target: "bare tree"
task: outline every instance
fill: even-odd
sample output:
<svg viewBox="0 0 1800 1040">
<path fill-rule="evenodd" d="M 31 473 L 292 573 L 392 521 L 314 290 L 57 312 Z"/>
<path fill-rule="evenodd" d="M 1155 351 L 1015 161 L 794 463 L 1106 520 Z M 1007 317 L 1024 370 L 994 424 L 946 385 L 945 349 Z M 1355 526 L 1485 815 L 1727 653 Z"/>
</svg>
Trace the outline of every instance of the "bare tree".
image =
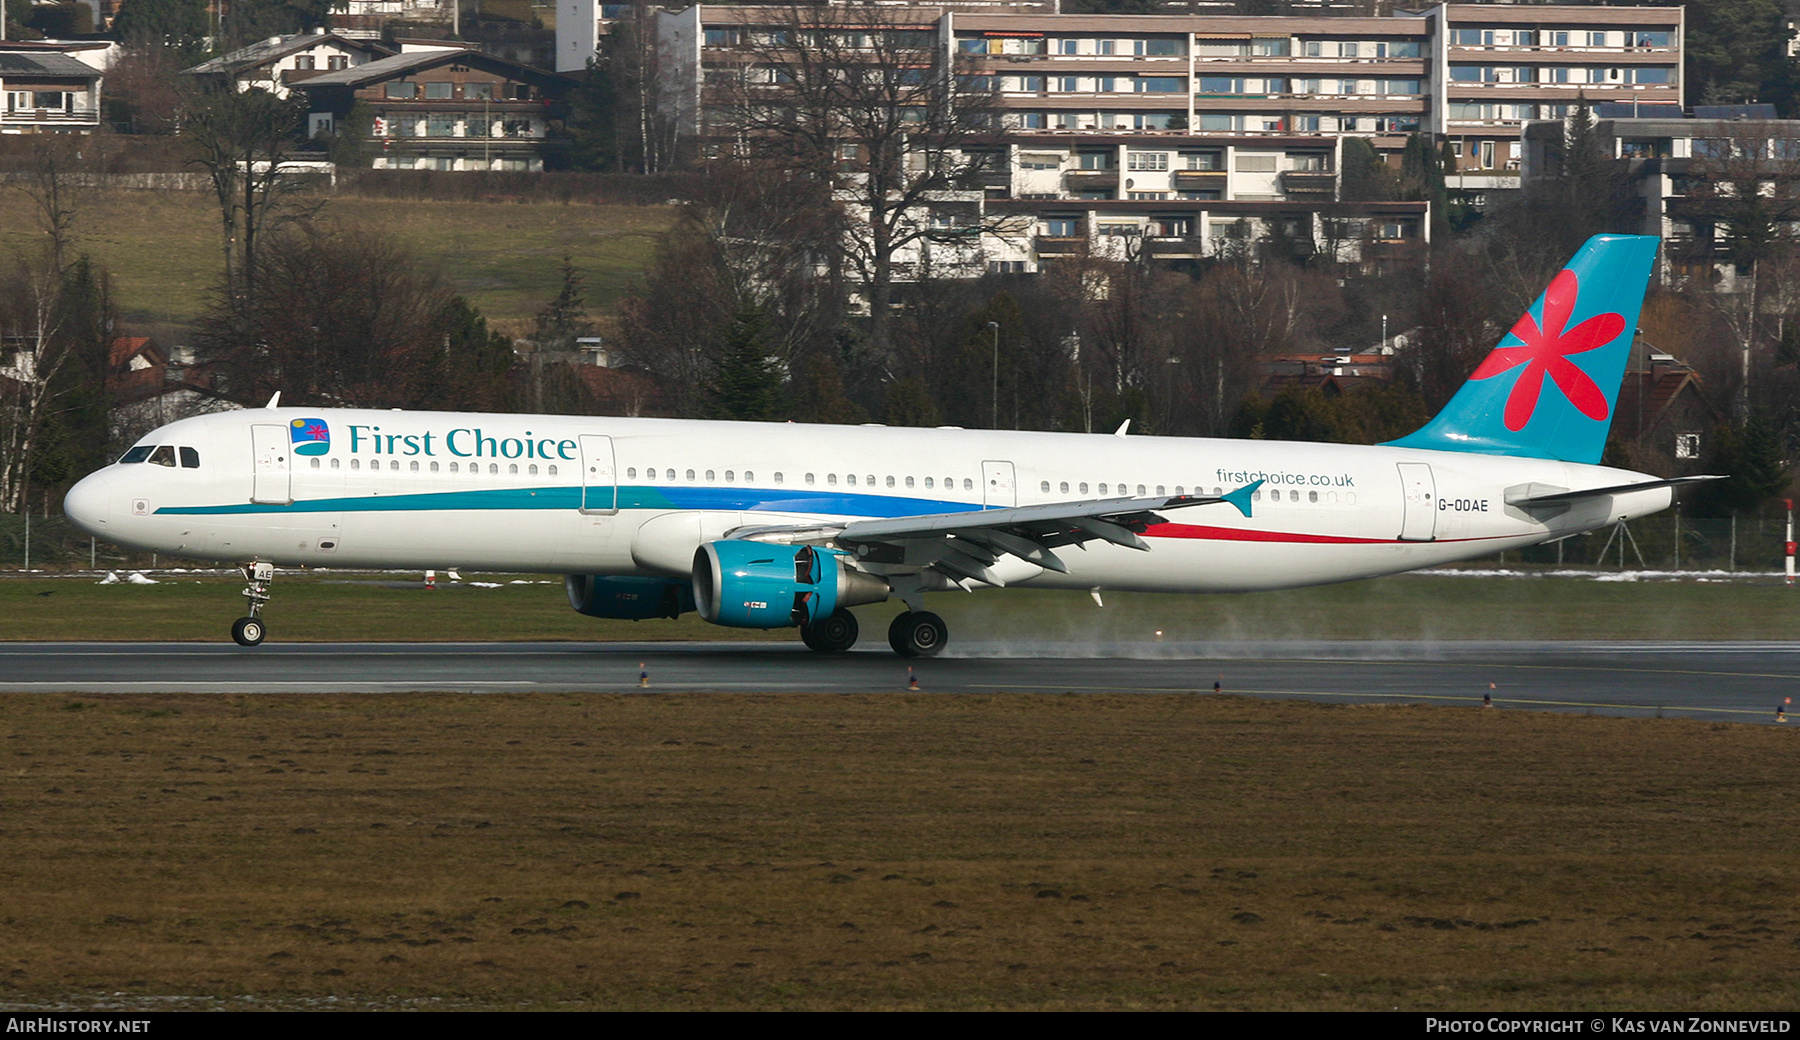
<svg viewBox="0 0 1800 1040">
<path fill-rule="evenodd" d="M 289 220 L 311 215 L 313 207 L 300 206 L 301 185 L 289 166 L 305 117 L 300 99 L 284 100 L 262 90 L 235 91 L 226 89 L 190 97 L 184 107 L 184 134 L 193 152 L 190 162 L 206 170 L 220 213 L 226 292 L 249 308 L 255 305 L 259 238 Z"/>
<path fill-rule="evenodd" d="M 450 392 L 469 386 L 477 370 L 510 361 L 510 350 L 493 359 L 488 331 L 433 273 L 392 241 L 363 232 L 331 231 L 311 226 L 286 228 L 272 236 L 256 256 L 257 278 L 266 287 L 248 308 L 237 301 L 218 299 L 201 324 L 196 344 L 202 360 L 217 366 L 224 389 L 239 401 L 258 402 L 279 389 L 287 401 L 357 407 L 455 407 Z"/>
<path fill-rule="evenodd" d="M 979 146 L 995 126 L 994 81 L 968 60 L 952 59 L 930 20 L 907 24 L 908 11 L 872 2 L 771 8 L 766 22 L 740 30 L 731 64 L 716 70 L 703 90 L 704 135 L 713 147 L 747 160 L 803 171 L 828 187 L 842 219 L 837 249 L 865 287 L 870 312 L 869 345 L 877 358 L 886 356 L 898 260 L 904 253 L 940 246 L 965 246 L 979 239 L 979 175 L 993 160 Z"/>
<path fill-rule="evenodd" d="M 1716 309 L 1735 335 L 1740 355 L 1738 415 L 1741 422 L 1750 414 L 1752 361 L 1781 338 L 1780 307 L 1770 308 L 1771 296 L 1778 305 L 1786 294 L 1765 289 L 1766 274 L 1784 268 L 1791 270 L 1800 251 L 1793 229 L 1800 220 L 1800 140 L 1782 136 L 1778 127 L 1765 123 L 1734 125 L 1731 137 L 1695 142 L 1697 154 L 1689 170 L 1693 180 L 1683 210 L 1696 231 L 1688 245 L 1688 260 L 1729 262 L 1736 276 L 1730 286 L 1736 292 L 1715 295 Z"/>
<path fill-rule="evenodd" d="M 16 255 L 13 268 L 0 282 L 0 342 L 6 346 L 0 368 L 0 509 L 17 513 L 27 502 L 45 430 L 63 370 L 73 356 L 61 329 L 66 316 L 61 305 L 64 274 L 44 259 L 34 263 Z"/>
</svg>

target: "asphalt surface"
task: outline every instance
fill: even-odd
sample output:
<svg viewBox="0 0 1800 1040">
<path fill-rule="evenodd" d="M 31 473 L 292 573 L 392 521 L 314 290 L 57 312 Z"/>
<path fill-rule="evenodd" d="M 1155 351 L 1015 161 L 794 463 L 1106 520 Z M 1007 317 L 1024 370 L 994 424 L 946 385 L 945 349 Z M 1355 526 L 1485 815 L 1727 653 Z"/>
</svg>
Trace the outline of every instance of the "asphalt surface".
<svg viewBox="0 0 1800 1040">
<path fill-rule="evenodd" d="M 228 644 L 0 643 L 0 691 L 82 694 L 204 692 L 228 693 L 437 691 L 475 693 L 539 691 L 876 693 L 905 690 L 914 676 L 924 693 L 975 694 L 1014 691 L 1083 693 L 1210 694 L 1216 680 L 1225 693 L 1329 702 L 1476 705 L 1488 694 L 1502 708 L 1639 716 L 1658 715 L 1774 723 L 1776 708 L 1800 686 L 1800 645 L 1783 643 L 1339 642 L 1142 643 L 1084 646 L 1080 658 L 1054 643 L 961 644 L 949 656 L 910 663 L 881 648 L 822 658 L 795 644 L 698 643 L 277 644 L 245 649 Z M 639 686 L 639 671 L 649 672 L 649 689 Z"/>
</svg>

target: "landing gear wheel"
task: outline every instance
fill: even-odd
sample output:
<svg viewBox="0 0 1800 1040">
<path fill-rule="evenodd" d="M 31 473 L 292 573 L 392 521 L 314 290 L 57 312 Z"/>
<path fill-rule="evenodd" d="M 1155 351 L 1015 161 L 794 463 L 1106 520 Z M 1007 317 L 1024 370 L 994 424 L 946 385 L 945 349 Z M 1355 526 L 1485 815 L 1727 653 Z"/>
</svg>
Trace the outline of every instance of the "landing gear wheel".
<svg viewBox="0 0 1800 1040">
<path fill-rule="evenodd" d="M 262 643 L 266 634 L 264 623 L 257 617 L 243 617 L 234 622 L 232 628 L 232 638 L 239 645 L 247 647 L 254 647 Z"/>
<path fill-rule="evenodd" d="M 904 657 L 932 657 L 940 653 L 947 641 L 947 627 L 941 618 L 934 613 L 926 611 L 902 613 L 892 621 L 889 631 L 889 642 L 895 652 Z"/>
<path fill-rule="evenodd" d="M 847 610 L 840 609 L 818 623 L 801 626 L 802 641 L 814 651 L 822 653 L 841 653 L 850 650 L 857 641 L 859 634 L 859 625 L 854 615 Z"/>
</svg>

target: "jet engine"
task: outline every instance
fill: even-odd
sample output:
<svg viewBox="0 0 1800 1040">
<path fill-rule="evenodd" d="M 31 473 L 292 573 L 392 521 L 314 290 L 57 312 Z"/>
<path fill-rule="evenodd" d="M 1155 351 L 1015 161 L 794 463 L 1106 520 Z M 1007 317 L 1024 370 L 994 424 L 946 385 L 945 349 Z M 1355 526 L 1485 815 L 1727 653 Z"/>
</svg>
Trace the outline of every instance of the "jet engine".
<svg viewBox="0 0 1800 1040">
<path fill-rule="evenodd" d="M 821 622 L 841 608 L 887 600 L 890 590 L 886 580 L 850 567 L 841 551 L 816 547 L 784 545 L 734 539 L 704 542 L 694 554 L 692 593 L 698 610 L 707 622 L 733 627 L 775 628 Z"/>
<path fill-rule="evenodd" d="M 565 585 L 571 606 L 578 612 L 588 616 L 612 619 L 635 620 L 664 617 L 673 618 L 695 609 L 691 584 L 686 581 L 633 576 L 566 575 Z"/>
</svg>

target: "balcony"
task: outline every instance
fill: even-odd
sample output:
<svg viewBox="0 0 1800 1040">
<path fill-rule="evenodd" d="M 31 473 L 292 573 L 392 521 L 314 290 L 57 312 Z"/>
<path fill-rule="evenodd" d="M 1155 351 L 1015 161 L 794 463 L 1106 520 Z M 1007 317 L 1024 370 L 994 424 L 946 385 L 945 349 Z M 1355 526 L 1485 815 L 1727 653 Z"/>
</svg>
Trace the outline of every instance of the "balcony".
<svg viewBox="0 0 1800 1040">
<path fill-rule="evenodd" d="M 1291 197 L 1324 198 L 1328 199 L 1335 195 L 1336 185 L 1335 174 L 1328 172 L 1291 170 L 1280 173 L 1280 184 L 1282 192 Z"/>
<path fill-rule="evenodd" d="M 1069 191 L 1117 190 L 1120 183 L 1120 175 L 1117 169 L 1110 170 L 1080 171 L 1070 171 L 1064 175 L 1065 188 Z"/>
<path fill-rule="evenodd" d="M 1223 170 L 1178 170 L 1173 173 L 1172 179 L 1174 188 L 1184 190 L 1224 190 L 1227 182 L 1227 173 Z"/>
<path fill-rule="evenodd" d="M 1039 256 L 1063 256 L 1072 255 L 1082 252 L 1086 246 L 1086 238 L 1078 236 L 1056 236 L 1040 235 L 1035 237 L 1035 250 Z"/>
</svg>

